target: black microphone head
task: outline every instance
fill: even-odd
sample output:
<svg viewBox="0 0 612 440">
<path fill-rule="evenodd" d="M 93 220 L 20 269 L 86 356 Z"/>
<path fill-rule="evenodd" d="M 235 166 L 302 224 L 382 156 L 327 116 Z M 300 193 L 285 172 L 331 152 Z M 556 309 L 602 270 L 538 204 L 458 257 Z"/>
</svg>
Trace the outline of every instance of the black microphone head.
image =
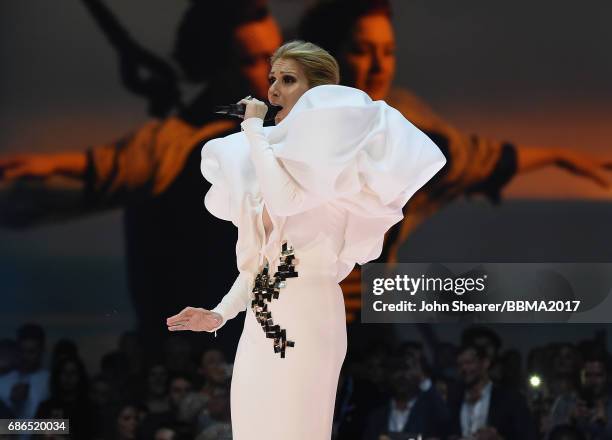
<svg viewBox="0 0 612 440">
<path fill-rule="evenodd" d="M 215 113 L 220 114 L 237 117 L 242 117 L 246 110 L 246 104 L 230 104 L 228 105 L 219 105 L 215 106 Z"/>
</svg>

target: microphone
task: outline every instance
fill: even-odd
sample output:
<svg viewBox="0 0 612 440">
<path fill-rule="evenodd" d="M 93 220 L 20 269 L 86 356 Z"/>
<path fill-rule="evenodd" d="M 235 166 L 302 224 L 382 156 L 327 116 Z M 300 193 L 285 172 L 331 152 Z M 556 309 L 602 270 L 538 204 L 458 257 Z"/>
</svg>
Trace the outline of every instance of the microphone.
<svg viewBox="0 0 612 440">
<path fill-rule="evenodd" d="M 239 104 L 219 105 L 215 106 L 215 112 L 213 113 L 226 115 L 243 119 L 246 109 L 246 104 L 241 103 Z M 283 107 L 279 106 L 273 105 L 266 101 L 267 102 L 263 102 L 268 106 L 268 110 L 265 116 L 264 121 L 273 121 L 276 115 Z"/>
</svg>

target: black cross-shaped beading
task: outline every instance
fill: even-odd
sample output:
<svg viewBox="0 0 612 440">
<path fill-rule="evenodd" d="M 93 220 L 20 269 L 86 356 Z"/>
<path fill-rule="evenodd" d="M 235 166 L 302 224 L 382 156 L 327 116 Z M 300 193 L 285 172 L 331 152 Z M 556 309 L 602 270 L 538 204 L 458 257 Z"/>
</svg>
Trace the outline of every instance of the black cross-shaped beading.
<svg viewBox="0 0 612 440">
<path fill-rule="evenodd" d="M 299 276 L 295 270 L 294 263 L 295 255 L 291 246 L 284 242 L 281 249 L 280 262 L 277 271 L 271 279 L 268 272 L 269 267 L 267 260 L 260 273 L 256 275 L 254 286 L 252 290 L 254 297 L 251 303 L 251 307 L 267 338 L 273 338 L 273 347 L 275 353 L 280 353 L 280 358 L 285 358 L 285 351 L 286 347 L 294 347 L 295 342 L 287 339 L 285 329 L 274 323 L 272 316 L 265 301 L 269 303 L 274 299 L 278 299 L 280 288 L 286 287 L 286 279 Z"/>
</svg>

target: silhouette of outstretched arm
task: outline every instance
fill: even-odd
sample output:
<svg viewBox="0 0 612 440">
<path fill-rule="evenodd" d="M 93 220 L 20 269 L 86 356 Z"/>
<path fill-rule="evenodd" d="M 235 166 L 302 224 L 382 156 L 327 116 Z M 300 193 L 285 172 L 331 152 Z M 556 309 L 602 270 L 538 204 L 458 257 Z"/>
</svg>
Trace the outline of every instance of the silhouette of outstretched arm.
<svg viewBox="0 0 612 440">
<path fill-rule="evenodd" d="M 193 127 L 176 118 L 168 118 L 163 121 L 151 120 L 136 130 L 113 142 L 90 147 L 83 151 L 70 151 L 50 154 L 30 153 L 12 154 L 0 158 L 0 225 L 15 228 L 29 227 L 41 223 L 69 219 L 104 210 L 118 208 L 130 203 L 154 197 L 164 192 L 183 170 L 189 154 L 206 140 L 235 131 L 237 122 L 228 120 L 213 121 L 201 127 Z"/>
<path fill-rule="evenodd" d="M 82 0 L 94 19 L 117 53 L 119 57 L 120 74 L 123 82 L 127 89 L 136 94 L 146 97 L 148 101 L 148 113 L 152 116 L 162 118 L 168 115 L 174 107 L 182 108 L 180 93 L 178 86 L 176 73 L 169 63 L 145 49 L 135 42 L 104 3 L 100 0 Z"/>
<path fill-rule="evenodd" d="M 612 158 L 598 158 L 572 149 L 551 147 L 531 146 L 524 146 L 520 145 L 518 149 L 518 173 L 522 173 L 550 165 L 555 165 L 568 171 L 578 176 L 582 176 L 591 180 L 598 185 L 605 189 L 612 189 L 612 184 L 610 178 L 606 175 L 605 170 L 612 170 Z"/>
<path fill-rule="evenodd" d="M 131 133 L 113 142 L 90 147 L 83 151 L 67 151 L 56 153 L 22 153 L 0 157 L 0 225 L 16 228 L 22 228 L 52 221 L 68 219 L 97 211 L 115 208 L 137 198 L 146 197 L 151 184 L 167 166 L 162 166 L 164 145 L 155 138 L 155 132 L 161 122 L 153 120 Z"/>
<path fill-rule="evenodd" d="M 501 190 L 514 176 L 552 164 L 576 175 L 587 178 L 603 188 L 609 188 L 611 180 L 605 173 L 606 169 L 612 169 L 612 157 L 600 158 L 588 153 L 572 149 L 523 145 L 491 139 L 481 135 L 465 133 L 434 112 L 426 103 L 408 89 L 394 88 L 389 97 L 389 102 L 401 111 L 404 116 L 429 135 L 440 148 L 444 151 L 448 161 L 447 166 L 426 186 L 430 201 L 439 200 L 444 203 L 463 195 L 484 194 L 494 203 L 499 203 Z"/>
</svg>

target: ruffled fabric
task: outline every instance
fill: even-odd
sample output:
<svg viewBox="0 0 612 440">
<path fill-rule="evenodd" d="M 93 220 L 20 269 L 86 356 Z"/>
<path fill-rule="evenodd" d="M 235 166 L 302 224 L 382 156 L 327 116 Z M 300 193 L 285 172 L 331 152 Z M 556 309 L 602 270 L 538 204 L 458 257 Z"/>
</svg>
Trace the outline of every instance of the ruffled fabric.
<svg viewBox="0 0 612 440">
<path fill-rule="evenodd" d="M 363 264 L 380 256 L 385 232 L 404 217 L 402 209 L 412 195 L 433 177 L 447 162 L 438 146 L 398 111 L 381 100 L 373 102 L 365 92 L 354 88 L 336 85 L 323 85 L 312 88 L 302 95 L 284 120 L 274 127 L 262 127 L 275 156 L 302 191 L 308 202 L 301 204 L 310 208 L 327 203 L 343 208 L 347 211 L 344 245 L 340 254 L 339 280 L 346 277 L 356 263 Z M 205 198 L 206 208 L 214 215 L 238 226 L 254 213 L 244 212 L 246 200 L 261 200 L 254 167 L 249 158 L 249 145 L 244 132 L 208 141 L 202 149 L 202 175 L 213 184 Z M 294 215 L 300 214 L 299 209 L 287 208 Z"/>
<path fill-rule="evenodd" d="M 235 133 L 225 137 L 213 139 L 207 142 L 201 150 L 201 173 L 212 185 L 205 195 L 204 202 L 206 208 L 212 215 L 223 220 L 231 221 L 238 227 L 238 215 L 237 208 L 241 199 L 255 180 L 254 170 L 249 162 L 248 146 L 242 133 Z"/>
<path fill-rule="evenodd" d="M 249 156 L 249 146 L 243 132 L 239 132 L 221 138 L 217 138 L 206 142 L 201 152 L 201 171 L 206 180 L 210 182 L 211 186 L 204 198 L 204 205 L 211 214 L 220 219 L 232 222 L 238 229 L 238 239 L 236 245 L 237 267 L 240 272 L 248 272 L 253 275 L 257 272 L 259 264 L 259 256 L 258 249 L 262 248 L 264 244 L 259 227 L 259 220 L 263 207 L 263 202 L 256 177 L 255 170 Z"/>
</svg>

